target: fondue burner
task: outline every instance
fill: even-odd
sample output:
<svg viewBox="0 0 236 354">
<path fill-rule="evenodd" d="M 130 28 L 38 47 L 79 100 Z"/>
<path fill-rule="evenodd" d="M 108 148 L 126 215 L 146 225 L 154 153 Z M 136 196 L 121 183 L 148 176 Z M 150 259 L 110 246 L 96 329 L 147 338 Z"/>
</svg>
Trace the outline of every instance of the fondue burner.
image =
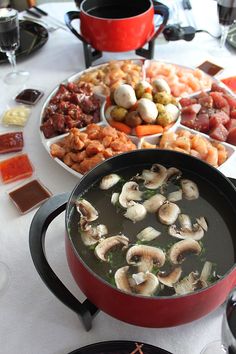
<svg viewBox="0 0 236 354">
<path fill-rule="evenodd" d="M 89 68 L 92 64 L 93 62 L 102 57 L 103 53 L 103 52 L 93 48 L 91 45 L 85 42 L 83 42 L 84 57 L 85 63 L 86 68 Z M 143 47 L 135 50 L 135 53 L 140 56 L 141 56 L 146 59 L 153 59 L 154 55 L 154 51 L 155 39 L 152 39 Z M 148 46 L 147 47 L 147 48 L 144 47 Z"/>
</svg>

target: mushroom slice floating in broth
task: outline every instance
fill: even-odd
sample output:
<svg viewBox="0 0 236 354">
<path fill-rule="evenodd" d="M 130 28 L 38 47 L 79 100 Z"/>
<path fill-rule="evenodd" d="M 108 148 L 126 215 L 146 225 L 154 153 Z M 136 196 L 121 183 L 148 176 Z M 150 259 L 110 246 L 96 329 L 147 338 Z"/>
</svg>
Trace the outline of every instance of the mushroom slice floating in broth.
<svg viewBox="0 0 236 354">
<path fill-rule="evenodd" d="M 117 236 L 112 236 L 104 239 L 96 246 L 94 252 L 97 257 L 101 260 L 107 262 L 106 254 L 110 251 L 115 247 L 121 245 L 123 245 L 123 247 L 127 247 L 129 242 L 129 240 L 126 236 L 122 235 L 115 235 Z"/>
<path fill-rule="evenodd" d="M 135 201 L 140 201 L 142 198 L 142 193 L 139 189 L 139 185 L 136 182 L 130 181 L 123 185 L 122 190 L 119 196 L 119 202 L 122 207 L 127 208 L 132 205 L 132 202 Z"/>
<path fill-rule="evenodd" d="M 108 232 L 107 228 L 105 225 L 101 224 L 93 227 L 90 225 L 89 224 L 85 231 L 82 231 L 81 234 L 81 238 L 83 242 L 86 246 L 91 246 L 96 244 L 97 243 L 98 243 L 102 236 L 106 235 Z"/>
<path fill-rule="evenodd" d="M 157 277 L 161 283 L 169 287 L 173 287 L 176 282 L 180 279 L 182 272 L 182 268 L 179 266 L 175 267 L 170 271 L 168 272 L 159 272 L 157 275 Z"/>
<path fill-rule="evenodd" d="M 131 287 L 129 283 L 129 279 L 128 272 L 129 266 L 125 266 L 123 267 L 118 269 L 115 273 L 114 277 L 117 288 L 124 291 L 128 293 L 132 293 Z"/>
<path fill-rule="evenodd" d="M 161 233 L 160 231 L 154 229 L 154 228 L 150 226 L 148 227 L 147 227 L 138 233 L 136 237 L 140 240 L 143 241 L 151 241 L 158 237 Z"/>
<path fill-rule="evenodd" d="M 126 218 L 134 222 L 140 221 L 144 219 L 147 213 L 147 212 L 144 206 L 141 204 L 133 202 L 133 205 L 129 207 L 124 215 Z"/>
<path fill-rule="evenodd" d="M 159 282 L 156 276 L 153 274 L 149 272 L 139 272 L 141 273 L 133 274 L 132 277 L 132 281 L 133 279 L 132 286 L 132 290 L 136 293 L 140 295 L 146 296 L 150 296 L 154 294 L 159 286 Z"/>
<path fill-rule="evenodd" d="M 180 224 L 180 228 L 178 229 L 177 225 L 171 225 L 168 230 L 169 234 L 174 237 L 181 239 L 192 239 L 197 241 L 203 238 L 204 234 L 204 231 L 202 227 L 197 223 L 193 224 L 193 227 L 189 216 L 185 214 L 180 214 L 178 218 Z"/>
<path fill-rule="evenodd" d="M 208 231 L 208 225 L 206 219 L 203 217 L 198 217 L 200 218 L 196 218 L 197 223 L 205 230 L 203 231 Z"/>
<path fill-rule="evenodd" d="M 138 269 L 142 272 L 151 271 L 154 265 L 158 267 L 162 267 L 164 265 L 165 261 L 165 253 L 159 248 L 146 245 L 137 245 L 133 246 L 127 251 L 126 258 L 127 263 L 131 265 L 138 265 Z"/>
<path fill-rule="evenodd" d="M 84 199 L 80 199 L 75 201 L 76 207 L 77 210 L 83 219 L 87 221 L 93 221 L 97 219 L 98 218 L 98 214 L 97 210 L 93 207 L 91 203 Z"/>
<path fill-rule="evenodd" d="M 147 212 L 151 213 L 155 213 L 165 201 L 167 199 L 161 194 L 155 194 L 155 195 L 151 197 L 143 202 L 143 205 L 147 211 Z"/>
<path fill-rule="evenodd" d="M 162 204 L 158 211 L 158 215 L 160 222 L 166 225 L 170 225 L 174 223 L 176 220 L 181 211 L 177 204 L 167 201 Z"/>
<path fill-rule="evenodd" d="M 181 179 L 181 181 L 180 182 L 183 193 L 183 196 L 188 200 L 193 200 L 198 198 L 199 196 L 199 191 L 197 186 L 196 183 L 188 179 Z"/>
<path fill-rule="evenodd" d="M 163 166 L 159 164 L 153 164 L 150 170 L 143 170 L 141 176 L 144 180 L 144 184 L 146 188 L 151 189 L 156 189 L 162 185 L 166 179 L 167 177 L 167 169 Z"/>
<path fill-rule="evenodd" d="M 174 288 L 177 295 L 182 295 L 190 293 L 194 291 L 196 282 L 198 279 L 198 273 L 191 272 L 190 274 L 180 281 L 175 284 L 174 283 Z"/>
<path fill-rule="evenodd" d="M 169 257 L 172 263 L 175 264 L 179 264 L 183 262 L 186 256 L 186 255 L 193 254 L 199 255 L 201 251 L 202 250 L 200 245 L 197 241 L 190 239 L 185 239 L 187 240 L 183 240 L 176 243 L 170 248 L 169 253 Z"/>
<path fill-rule="evenodd" d="M 182 200 L 182 191 L 180 188 L 179 190 L 169 193 L 167 197 L 168 201 L 173 202 L 179 201 Z"/>
<path fill-rule="evenodd" d="M 107 175 L 103 177 L 100 183 L 100 189 L 104 190 L 108 190 L 109 189 L 115 185 L 117 184 L 120 179 L 120 176 L 116 174 L 112 173 L 112 174 Z"/>
</svg>

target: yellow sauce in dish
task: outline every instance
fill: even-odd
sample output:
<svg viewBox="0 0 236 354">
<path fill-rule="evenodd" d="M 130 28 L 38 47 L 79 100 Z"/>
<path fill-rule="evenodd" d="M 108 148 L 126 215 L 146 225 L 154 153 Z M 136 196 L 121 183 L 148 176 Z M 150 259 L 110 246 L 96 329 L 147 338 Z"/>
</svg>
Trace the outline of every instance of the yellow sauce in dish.
<svg viewBox="0 0 236 354">
<path fill-rule="evenodd" d="M 3 114 L 2 123 L 5 125 L 10 125 L 25 126 L 26 123 L 29 117 L 31 111 L 30 108 L 29 108 L 22 105 L 20 106 L 18 106 L 11 108 L 8 110 Z"/>
</svg>

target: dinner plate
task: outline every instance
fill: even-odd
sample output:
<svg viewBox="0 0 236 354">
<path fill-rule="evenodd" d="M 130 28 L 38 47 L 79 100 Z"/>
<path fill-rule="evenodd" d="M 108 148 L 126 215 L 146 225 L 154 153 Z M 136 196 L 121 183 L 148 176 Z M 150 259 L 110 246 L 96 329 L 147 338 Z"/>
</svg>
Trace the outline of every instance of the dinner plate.
<svg viewBox="0 0 236 354">
<path fill-rule="evenodd" d="M 92 344 L 75 350 L 68 354 L 173 354 L 170 352 L 155 346 L 148 344 L 140 342 L 128 341 L 108 341 L 102 342 Z"/>
<path fill-rule="evenodd" d="M 34 22 L 29 21 L 25 20 L 21 20 L 20 23 L 20 45 L 18 49 L 16 51 L 16 57 L 18 58 L 27 56 L 34 52 L 40 48 L 47 42 L 48 38 L 48 32 L 46 28 L 45 28 L 41 25 Z M 8 62 L 6 54 L 0 52 L 0 64 L 3 63 Z"/>
</svg>

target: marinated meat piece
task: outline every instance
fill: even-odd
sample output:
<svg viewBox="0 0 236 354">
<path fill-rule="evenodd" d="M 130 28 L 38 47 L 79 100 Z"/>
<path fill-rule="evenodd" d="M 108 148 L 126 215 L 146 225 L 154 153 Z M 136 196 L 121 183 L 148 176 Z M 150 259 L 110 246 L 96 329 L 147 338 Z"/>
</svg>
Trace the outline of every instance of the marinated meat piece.
<svg viewBox="0 0 236 354">
<path fill-rule="evenodd" d="M 223 111 L 216 111 L 216 112 L 210 115 L 210 124 L 209 126 L 210 130 L 220 124 L 226 125 L 230 120 L 230 117 Z"/>
<path fill-rule="evenodd" d="M 105 158 L 102 153 L 101 153 L 94 155 L 95 156 L 89 158 L 85 158 L 80 164 L 80 170 L 83 175 L 85 173 L 94 167 L 99 163 L 105 160 Z"/>
<path fill-rule="evenodd" d="M 59 145 L 57 144 L 52 144 L 50 148 L 51 153 L 53 157 L 57 157 L 61 159 L 64 157 L 65 153 L 65 149 Z"/>
<path fill-rule="evenodd" d="M 84 83 L 82 84 L 69 83 L 65 85 L 61 84 L 58 90 L 49 102 L 48 106 L 45 110 L 41 130 L 44 134 L 46 138 L 49 138 L 66 132 L 70 129 L 74 127 L 82 128 L 93 122 L 99 122 L 100 118 L 100 102 L 94 95 L 89 85 Z"/>
<path fill-rule="evenodd" d="M 228 131 L 224 126 L 223 124 L 218 124 L 220 125 L 217 125 L 214 129 L 210 131 L 210 134 L 209 134 L 211 138 L 221 141 L 226 141 L 228 135 Z"/>
<path fill-rule="evenodd" d="M 194 129 L 201 132 L 206 133 L 209 131 L 209 115 L 206 113 L 199 113 L 196 117 L 193 126 Z"/>
<path fill-rule="evenodd" d="M 90 157 L 95 155 L 103 151 L 104 149 L 104 148 L 103 144 L 96 140 L 92 141 L 91 141 L 86 148 L 86 153 L 88 157 Z"/>
<path fill-rule="evenodd" d="M 184 107 L 191 105 L 195 103 L 197 103 L 197 99 L 195 98 L 181 98 L 179 102 L 183 108 Z"/>
<path fill-rule="evenodd" d="M 232 128 L 230 130 L 227 138 L 227 142 L 231 144 L 236 145 L 236 127 Z"/>
<path fill-rule="evenodd" d="M 76 171 L 83 174 L 100 162 L 115 155 L 126 151 L 130 151 L 136 149 L 136 145 L 123 133 L 116 131 L 116 129 L 109 127 L 102 127 L 95 124 L 91 124 L 86 127 L 85 131 L 81 132 L 78 128 L 72 128 L 68 136 L 64 137 L 60 142 L 51 145 L 51 152 L 53 157 L 57 157 L 63 160 L 63 162 Z"/>
</svg>

